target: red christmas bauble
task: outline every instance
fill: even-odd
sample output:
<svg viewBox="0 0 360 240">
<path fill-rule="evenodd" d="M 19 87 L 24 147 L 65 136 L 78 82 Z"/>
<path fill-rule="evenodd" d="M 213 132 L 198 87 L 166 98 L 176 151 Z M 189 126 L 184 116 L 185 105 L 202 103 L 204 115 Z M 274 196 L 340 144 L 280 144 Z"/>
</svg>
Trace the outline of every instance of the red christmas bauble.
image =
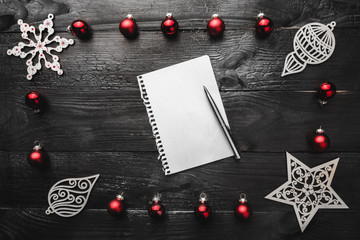
<svg viewBox="0 0 360 240">
<path fill-rule="evenodd" d="M 250 205 L 247 201 L 246 196 L 245 194 L 241 194 L 240 197 L 239 201 L 236 203 L 234 211 L 236 216 L 240 219 L 243 220 L 248 220 L 252 215 L 252 209 Z"/>
<path fill-rule="evenodd" d="M 25 97 L 25 101 L 26 105 L 34 110 L 34 112 L 40 112 L 41 110 L 42 102 L 41 95 L 38 93 L 33 91 L 28 93 L 27 93 Z"/>
<path fill-rule="evenodd" d="M 207 202 L 207 198 L 205 193 L 201 193 L 200 196 L 199 202 L 197 206 L 195 208 L 194 212 L 196 217 L 201 220 L 205 220 L 210 218 L 212 211 L 210 207 Z"/>
<path fill-rule="evenodd" d="M 136 36 L 137 36 L 138 32 L 138 28 L 135 20 L 131 14 L 128 14 L 126 18 L 124 20 L 123 19 L 119 25 L 119 29 L 122 34 L 126 37 L 128 38 L 132 38 Z"/>
<path fill-rule="evenodd" d="M 160 219 L 164 217 L 165 213 L 165 208 L 163 204 L 161 203 L 160 199 L 160 195 L 158 194 L 156 194 L 153 199 L 153 200 L 148 209 L 148 214 L 152 217 L 156 219 Z"/>
<path fill-rule="evenodd" d="M 269 18 L 267 17 L 262 13 L 261 12 L 258 16 L 258 18 L 256 24 L 256 29 L 259 34 L 263 36 L 265 36 L 269 35 L 272 31 L 274 27 L 273 21 Z"/>
<path fill-rule="evenodd" d="M 176 36 L 178 32 L 179 27 L 178 23 L 174 17 L 173 17 L 171 13 L 169 13 L 165 16 L 167 17 L 162 21 L 161 25 L 161 29 L 163 33 L 167 36 L 171 37 L 172 36 Z"/>
<path fill-rule="evenodd" d="M 71 24 L 70 29 L 73 34 L 74 35 L 80 38 L 85 39 L 91 36 L 90 31 L 89 25 L 84 21 L 82 20 L 76 20 Z"/>
<path fill-rule="evenodd" d="M 322 105 L 327 103 L 327 100 L 333 97 L 336 93 L 336 86 L 331 82 L 325 82 L 321 84 L 318 90 L 319 100 Z"/>
<path fill-rule="evenodd" d="M 45 166 L 46 164 L 46 156 L 44 152 L 42 150 L 42 146 L 37 140 L 33 149 L 33 150 L 28 156 L 28 164 L 34 167 L 41 168 Z"/>
<path fill-rule="evenodd" d="M 312 140 L 312 145 L 315 150 L 321 152 L 326 150 L 330 144 L 330 140 L 328 136 L 326 135 L 324 130 L 320 127 L 320 128 L 316 130 L 316 132 L 313 137 Z"/>
<path fill-rule="evenodd" d="M 116 217 L 121 216 L 123 214 L 124 206 L 124 202 L 123 204 L 124 196 L 123 198 L 122 194 L 120 194 L 116 196 L 116 198 L 109 202 L 108 207 L 107 205 L 107 210 L 109 214 L 110 215 Z"/>
<path fill-rule="evenodd" d="M 211 19 L 208 23 L 207 26 L 207 30 L 210 35 L 215 37 L 217 36 L 221 36 L 223 33 L 225 29 L 225 25 L 224 21 L 220 18 L 218 14 L 213 14 L 212 18 Z"/>
</svg>

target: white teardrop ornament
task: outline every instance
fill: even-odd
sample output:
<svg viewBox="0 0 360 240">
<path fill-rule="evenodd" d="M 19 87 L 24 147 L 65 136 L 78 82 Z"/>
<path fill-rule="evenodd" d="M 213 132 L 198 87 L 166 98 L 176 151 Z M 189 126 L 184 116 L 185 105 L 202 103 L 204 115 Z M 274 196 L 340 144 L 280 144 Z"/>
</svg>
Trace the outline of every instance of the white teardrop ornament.
<svg viewBox="0 0 360 240">
<path fill-rule="evenodd" d="M 62 217 L 72 217 L 76 215 L 83 209 L 87 202 L 92 189 L 100 174 L 94 175 L 82 178 L 69 178 L 61 180 L 53 185 L 49 191 L 48 197 L 49 208 L 44 212 L 48 215 L 54 213 Z"/>
</svg>

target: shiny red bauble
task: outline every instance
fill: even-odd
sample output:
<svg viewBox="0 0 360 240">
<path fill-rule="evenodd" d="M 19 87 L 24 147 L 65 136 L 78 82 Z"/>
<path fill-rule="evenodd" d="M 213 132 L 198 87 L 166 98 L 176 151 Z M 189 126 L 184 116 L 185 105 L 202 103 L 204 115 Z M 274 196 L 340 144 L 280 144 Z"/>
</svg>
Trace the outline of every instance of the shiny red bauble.
<svg viewBox="0 0 360 240">
<path fill-rule="evenodd" d="M 161 25 L 161 29 L 164 34 L 165 35 L 169 37 L 176 36 L 178 32 L 179 28 L 178 22 L 176 20 L 172 15 L 171 13 L 167 13 L 166 17 L 165 18 L 162 22 Z"/>
<path fill-rule="evenodd" d="M 225 25 L 224 21 L 220 18 L 218 14 L 213 14 L 212 18 L 211 19 L 208 23 L 207 26 L 207 30 L 210 35 L 215 37 L 217 36 L 221 36 L 223 33 L 225 29 Z"/>
<path fill-rule="evenodd" d="M 247 202 L 246 195 L 241 193 L 239 201 L 235 204 L 235 208 L 234 210 L 235 214 L 239 219 L 243 220 L 247 220 L 251 218 L 252 214 L 252 209 L 251 205 Z"/>
<path fill-rule="evenodd" d="M 70 27 L 70 32 L 71 30 L 72 34 L 82 39 L 86 39 L 90 37 L 91 35 L 91 30 L 88 24 L 83 20 L 77 20 L 73 22 Z"/>
<path fill-rule="evenodd" d="M 201 193 L 200 196 L 199 202 L 197 206 L 195 208 L 194 212 L 196 217 L 201 220 L 205 220 L 209 219 L 212 213 L 211 207 L 209 206 L 207 202 L 207 198 L 205 193 Z"/>
<path fill-rule="evenodd" d="M 45 167 L 46 163 L 46 155 L 42 150 L 42 144 L 37 141 L 36 141 L 34 145 L 33 150 L 28 156 L 28 164 L 34 167 L 41 168 Z"/>
<path fill-rule="evenodd" d="M 129 38 L 133 38 L 137 36 L 138 34 L 138 28 L 136 22 L 134 18 L 131 14 L 128 14 L 126 18 L 124 20 L 123 19 L 119 25 L 119 29 L 122 34 L 126 37 Z"/>
<path fill-rule="evenodd" d="M 312 138 L 311 143 L 313 147 L 315 150 L 320 152 L 324 151 L 328 148 L 330 144 L 330 140 L 328 136 L 326 135 L 324 130 L 320 127 L 320 128 L 316 130 L 316 132 Z"/>
<path fill-rule="evenodd" d="M 148 214 L 152 217 L 156 219 L 162 219 L 164 217 L 165 213 L 165 208 L 163 204 L 161 203 L 160 199 L 160 195 L 158 194 L 156 194 L 153 199 L 151 204 L 150 205 L 148 209 Z"/>
<path fill-rule="evenodd" d="M 25 102 L 27 106 L 31 108 L 37 113 L 41 111 L 41 109 L 43 102 L 40 94 L 37 92 L 32 91 L 32 92 L 27 93 L 25 97 Z"/>
<path fill-rule="evenodd" d="M 272 31 L 274 27 L 274 24 L 272 20 L 264 15 L 263 13 L 260 13 L 256 22 L 256 27 L 257 33 L 261 35 L 261 36 L 265 36 L 269 35 Z"/>
<path fill-rule="evenodd" d="M 107 205 L 107 210 L 110 216 L 118 217 L 122 215 L 124 211 L 124 205 L 123 200 L 124 202 L 124 196 L 123 198 L 122 194 L 120 194 L 116 196 L 116 198 L 109 202 L 108 207 Z"/>
<path fill-rule="evenodd" d="M 321 84 L 318 90 L 319 100 L 320 104 L 324 105 L 325 104 L 327 103 L 328 99 L 332 98 L 336 93 L 336 85 L 331 82 L 325 82 Z"/>
</svg>

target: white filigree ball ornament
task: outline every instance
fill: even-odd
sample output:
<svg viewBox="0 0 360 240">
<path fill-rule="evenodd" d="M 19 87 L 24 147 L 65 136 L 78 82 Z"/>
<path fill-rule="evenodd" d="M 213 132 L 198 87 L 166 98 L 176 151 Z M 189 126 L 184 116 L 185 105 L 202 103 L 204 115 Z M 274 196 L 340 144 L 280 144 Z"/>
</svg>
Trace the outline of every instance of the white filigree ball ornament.
<svg viewBox="0 0 360 240">
<path fill-rule="evenodd" d="M 59 57 L 51 52 L 53 51 L 60 52 L 65 48 L 69 46 L 74 44 L 74 40 L 72 39 L 61 38 L 60 36 L 56 36 L 50 40 L 49 38 L 54 32 L 52 19 L 54 18 L 54 14 L 49 14 L 47 19 L 42 22 L 44 23 L 39 25 L 39 33 L 37 36 L 35 27 L 23 22 L 20 18 L 17 23 L 20 25 L 20 29 L 22 33 L 22 38 L 29 41 L 29 43 L 25 43 L 21 42 L 16 46 L 11 49 L 7 49 L 7 54 L 10 55 L 18 56 L 21 58 L 25 58 L 30 54 L 30 58 L 26 60 L 27 70 L 28 73 L 27 78 L 30 81 L 35 73 L 42 68 L 41 60 L 44 60 L 45 66 L 61 75 L 63 74 L 59 61 Z M 54 42 L 59 44 L 55 47 L 50 47 L 47 45 L 54 43 Z M 24 48 L 34 48 L 27 52 L 23 52 Z M 47 35 L 43 37 L 43 31 L 47 29 Z M 30 33 L 34 36 L 34 40 L 30 38 L 28 33 Z M 34 64 L 33 61 L 37 55 L 37 60 Z"/>
<path fill-rule="evenodd" d="M 304 70 L 307 64 L 320 64 L 326 61 L 333 54 L 335 47 L 335 39 L 334 35 L 332 31 L 336 25 L 334 21 L 326 25 L 319 23 L 310 23 L 305 25 L 298 30 L 294 38 L 293 45 L 294 51 L 288 54 L 285 60 L 283 71 L 281 76 L 283 77 L 287 75 L 298 73 Z"/>
<path fill-rule="evenodd" d="M 85 206 L 87 202 L 90 195 L 92 189 L 97 180 L 100 175 L 98 174 L 82 178 L 69 178 L 61 180 L 53 185 L 49 191 L 48 197 L 49 208 L 44 212 L 48 215 L 55 213 L 62 217 L 72 217 L 80 213 Z"/>
<path fill-rule="evenodd" d="M 290 205 L 292 205 L 296 214 L 301 231 L 303 232 L 319 209 L 345 209 L 349 208 L 330 186 L 332 182 L 339 159 L 338 158 L 312 168 L 311 169 L 286 151 L 287 163 L 288 181 L 266 196 L 265 198 Z"/>
</svg>

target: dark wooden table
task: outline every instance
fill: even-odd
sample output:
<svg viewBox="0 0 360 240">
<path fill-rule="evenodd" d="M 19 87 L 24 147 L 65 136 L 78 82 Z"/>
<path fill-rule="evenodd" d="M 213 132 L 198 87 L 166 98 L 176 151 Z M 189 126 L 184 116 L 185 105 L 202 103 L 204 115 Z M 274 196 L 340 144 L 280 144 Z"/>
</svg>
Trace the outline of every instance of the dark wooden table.
<svg viewBox="0 0 360 240">
<path fill-rule="evenodd" d="M 123 239 L 261 239 L 360 239 L 360 154 L 359 150 L 360 118 L 360 70 L 360 4 L 357 0 L 291 1 L 284 0 L 268 1 L 246 0 L 202 1 L 167 1 L 5 0 L 0 2 L 0 232 L 0 239 L 114 239 L 119 236 Z M 243 158 L 239 162 L 230 158 L 170 176 L 163 174 L 145 109 L 140 98 L 136 76 L 151 71 L 206 54 L 210 56 L 230 124 L 243 152 Z M 340 160 L 332 185 L 334 189 L 350 208 L 346 210 L 320 210 L 302 234 L 291 206 L 264 199 L 266 195 L 287 180 L 285 150 L 312 167 L 340 156 Z M 6 55 L 6 51 L 22 40 L 16 23 L 19 18 L 37 26 L 50 13 L 54 13 L 56 34 L 68 38 L 72 37 L 65 29 L 74 20 L 83 19 L 92 26 L 94 33 L 91 41 L 80 41 L 58 54 L 65 75 L 60 76 L 44 67 L 31 81 L 26 81 L 26 68 L 24 59 Z M 336 50 L 327 62 L 317 66 L 309 66 L 300 74 L 280 77 L 286 55 L 291 51 L 293 38 L 298 28 L 309 22 L 318 21 L 326 24 L 334 20 L 338 23 L 334 31 L 336 39 Z M 62 178 L 87 176 L 97 173 L 101 174 L 84 211 L 72 218 L 66 219 L 53 215 L 45 215 L 48 191 L 53 184 Z M 51 160 L 49 169 L 42 171 L 29 166 L 26 160 L 35 140 L 42 140 Z M 204 225 L 196 221 L 193 210 L 201 190 L 206 192 L 214 211 L 213 220 Z M 253 218 L 247 223 L 238 222 L 233 213 L 233 205 L 242 191 L 247 193 L 254 210 Z M 153 221 L 146 212 L 149 201 L 155 192 L 160 192 L 168 212 L 165 222 Z M 319 125 L 323 126 L 331 139 L 331 147 L 324 153 L 315 153 L 309 144 L 309 137 Z M 32 89 L 40 92 L 48 100 L 48 110 L 38 117 L 24 103 L 25 94 Z M 114 219 L 107 214 L 106 205 L 119 191 L 125 191 L 128 211 L 122 219 Z M 267 39 L 256 38 L 254 29 L 255 17 L 261 10 L 273 19 L 276 27 Z M 176 40 L 165 39 L 160 30 L 160 22 L 169 10 L 178 19 L 181 30 Z M 132 40 L 125 39 L 118 30 L 119 22 L 129 13 L 135 14 L 140 30 L 139 38 Z M 205 30 L 207 21 L 215 11 L 226 21 L 226 30 L 222 39 L 211 39 Z M 323 107 L 318 104 L 315 90 L 322 81 L 333 81 L 338 89 L 336 97 Z"/>
</svg>

